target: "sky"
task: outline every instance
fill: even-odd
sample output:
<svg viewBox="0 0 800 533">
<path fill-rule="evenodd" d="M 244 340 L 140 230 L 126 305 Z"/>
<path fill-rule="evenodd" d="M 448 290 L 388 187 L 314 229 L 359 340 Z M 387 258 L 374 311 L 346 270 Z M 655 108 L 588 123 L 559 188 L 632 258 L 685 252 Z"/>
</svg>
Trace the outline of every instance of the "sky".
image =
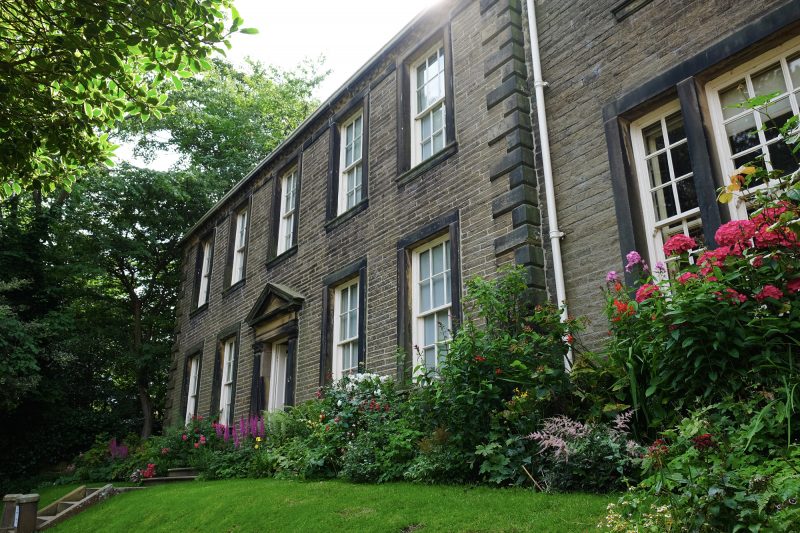
<svg viewBox="0 0 800 533">
<path fill-rule="evenodd" d="M 232 47 L 226 57 L 239 65 L 249 56 L 264 63 L 291 70 L 305 58 L 325 57 L 325 67 L 331 73 L 314 94 L 322 102 L 330 96 L 409 22 L 420 12 L 438 1 L 435 0 L 233 0 L 244 22 L 243 27 L 253 27 L 259 30 L 257 35 L 235 34 L 230 39 Z M 177 158 L 176 154 L 164 153 L 148 167 L 166 171 Z M 141 166 L 146 164 L 133 158 L 131 146 L 121 145 L 116 154 L 122 159 Z"/>
<path fill-rule="evenodd" d="M 351 76 L 421 11 L 434 4 L 435 0 L 252 0 L 233 0 L 247 27 L 256 27 L 260 33 L 256 35 L 235 34 L 231 39 L 232 49 L 228 54 L 229 59 L 237 63 L 248 55 L 268 64 L 291 69 L 305 58 L 316 58 L 323 54 L 331 74 L 316 94 L 322 101 L 329 96 Z"/>
</svg>

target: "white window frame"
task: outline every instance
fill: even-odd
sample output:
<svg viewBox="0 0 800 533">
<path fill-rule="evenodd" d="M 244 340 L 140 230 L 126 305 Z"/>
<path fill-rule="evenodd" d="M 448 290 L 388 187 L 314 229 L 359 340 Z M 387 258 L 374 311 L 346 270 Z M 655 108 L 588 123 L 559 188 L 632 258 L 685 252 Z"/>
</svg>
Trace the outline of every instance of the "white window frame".
<svg viewBox="0 0 800 533">
<path fill-rule="evenodd" d="M 189 382 L 187 394 L 187 405 L 185 417 L 185 424 L 189 424 L 193 418 L 197 415 L 198 396 L 199 386 L 199 363 L 200 355 L 198 354 L 191 357 L 189 363 Z"/>
<path fill-rule="evenodd" d="M 245 258 L 247 243 L 247 234 L 248 212 L 246 208 L 238 212 L 236 218 L 236 225 L 233 262 L 231 273 L 230 285 L 234 285 L 244 278 Z"/>
<path fill-rule="evenodd" d="M 361 310 L 359 306 L 361 293 L 359 277 L 338 286 L 335 290 L 335 296 L 333 326 L 333 362 L 332 375 L 334 380 L 338 380 L 344 375 L 358 372 L 358 358 L 359 346 L 361 341 L 360 337 L 359 324 Z M 342 337 L 342 326 L 345 321 L 349 327 L 351 320 L 355 320 L 355 336 Z M 356 290 L 355 308 L 344 307 L 343 297 L 347 291 L 348 303 L 351 299 L 352 290 Z M 345 368 L 345 352 L 350 354 L 350 365 Z M 355 318 L 351 317 L 355 310 Z"/>
<path fill-rule="evenodd" d="M 208 298 L 210 290 L 211 260 L 211 239 L 201 242 L 200 251 L 203 254 L 197 303 L 198 308 L 208 303 Z"/>
<path fill-rule="evenodd" d="M 269 412 L 283 410 L 285 403 L 286 377 L 288 370 L 288 343 L 286 339 L 272 343 L 271 350 L 271 360 L 268 406 L 267 407 Z"/>
<path fill-rule="evenodd" d="M 787 92 L 778 98 L 788 97 L 793 113 L 800 114 L 800 85 L 794 88 L 788 71 L 786 58 L 800 51 L 800 37 L 796 37 L 781 45 L 749 61 L 742 64 L 706 84 L 706 90 L 713 127 L 715 142 L 724 185 L 728 185 L 735 169 L 725 128 L 725 124 L 743 116 L 752 110 L 743 110 L 741 114 L 724 120 L 719 92 L 738 80 L 745 78 L 748 94 L 753 94 L 754 89 L 752 84 L 751 75 L 778 61 L 781 65 Z M 728 204 L 731 217 L 737 219 L 744 219 L 748 217 L 746 197 L 737 194 L 734 201 Z M 760 143 L 749 152 L 754 157 L 763 153 L 763 147 L 769 144 L 760 128 L 763 124 L 759 113 L 754 113 Z"/>
<path fill-rule="evenodd" d="M 440 365 L 439 360 L 449 343 L 450 333 L 452 326 L 452 294 L 451 290 L 452 276 L 452 263 L 450 259 L 450 248 L 452 244 L 449 234 L 445 234 L 414 249 L 411 255 L 412 271 L 411 286 L 412 332 L 412 344 L 414 348 L 413 358 L 415 371 L 418 375 L 426 369 L 436 371 Z M 437 307 L 432 307 L 424 311 L 421 310 L 421 286 L 424 281 L 429 280 L 431 306 L 433 302 L 433 289 L 432 276 L 424 280 L 420 280 L 420 257 L 423 253 L 448 242 L 450 246 L 444 246 L 444 259 L 446 268 L 436 275 L 444 274 L 445 288 L 445 303 Z M 446 327 L 442 328 L 437 321 L 436 330 L 436 341 L 432 344 L 425 345 L 424 319 L 429 316 L 438 314 L 447 311 L 447 322 Z M 425 351 L 426 347 L 433 347 L 435 351 L 435 365 L 431 367 L 425 367 Z"/>
<path fill-rule="evenodd" d="M 340 215 L 359 204 L 362 199 L 363 181 L 363 149 L 364 115 L 361 109 L 340 127 L 340 150 L 339 159 L 340 165 L 338 195 L 338 205 L 337 214 Z M 347 164 L 347 152 L 349 147 L 354 154 L 358 148 L 358 158 L 353 157 L 351 162 Z M 348 189 L 348 178 L 350 174 L 354 174 L 354 185 L 353 189 Z M 347 132 L 352 126 L 353 132 L 353 141 L 348 142 Z M 352 205 L 348 205 L 348 200 L 352 193 L 353 200 Z M 361 127 L 356 138 L 356 125 Z"/>
<path fill-rule="evenodd" d="M 431 47 L 412 64 L 409 71 L 410 97 L 411 133 L 410 137 L 411 145 L 411 167 L 415 166 L 444 149 L 447 144 L 447 132 L 446 128 L 447 120 L 446 98 L 447 84 L 447 69 L 444 43 L 440 40 L 436 45 Z M 432 54 L 437 54 L 437 65 L 441 57 L 441 68 L 436 76 L 441 86 L 441 97 L 423 109 L 419 109 L 418 92 L 418 67 L 427 63 Z M 441 129 L 434 132 L 433 127 L 433 113 L 441 107 L 442 119 Z M 423 120 L 427 117 L 431 117 L 431 133 L 429 137 L 422 138 L 422 128 Z M 442 146 L 437 150 L 433 150 L 433 137 L 441 130 L 442 140 Z M 423 158 L 422 149 L 423 143 L 429 139 L 431 143 L 431 154 Z M 426 85 L 432 81 L 428 80 L 422 85 Z"/>
<path fill-rule="evenodd" d="M 297 190 L 297 186 L 299 178 L 297 166 L 286 173 L 281 177 L 280 212 L 277 249 L 277 255 L 284 253 L 296 244 L 295 225 L 295 219 L 297 215 L 297 207 L 298 203 Z"/>
<path fill-rule="evenodd" d="M 689 235 L 689 229 L 702 225 L 699 204 L 695 207 L 658 221 L 651 193 L 663 187 L 672 187 L 674 198 L 679 202 L 676 183 L 676 178 L 695 179 L 693 168 L 691 173 L 678 176 L 674 172 L 672 157 L 668 155 L 667 160 L 670 176 L 670 183 L 655 188 L 651 186 L 648 161 L 656 158 L 668 150 L 688 143 L 686 136 L 681 140 L 667 144 L 663 148 L 647 154 L 643 131 L 657 122 L 661 124 L 663 138 L 668 139 L 665 121 L 666 118 L 681 110 L 679 101 L 675 100 L 661 107 L 633 122 L 630 127 L 632 144 L 638 188 L 648 246 L 648 253 L 652 264 L 667 261 L 663 248 L 664 243 L 662 231 L 665 227 L 681 222 L 683 234 Z"/>
<path fill-rule="evenodd" d="M 220 386 L 219 423 L 227 426 L 230 422 L 233 409 L 233 389 L 236 359 L 235 358 L 236 338 L 231 338 L 223 341 L 223 350 L 222 377 Z"/>
</svg>

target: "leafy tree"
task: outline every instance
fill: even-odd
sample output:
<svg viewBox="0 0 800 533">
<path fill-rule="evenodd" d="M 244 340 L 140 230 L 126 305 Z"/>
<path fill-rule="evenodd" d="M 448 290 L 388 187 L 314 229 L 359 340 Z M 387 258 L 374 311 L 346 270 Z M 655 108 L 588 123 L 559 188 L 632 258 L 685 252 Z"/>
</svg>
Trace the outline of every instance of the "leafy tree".
<svg viewBox="0 0 800 533">
<path fill-rule="evenodd" d="M 0 200 L 29 187 L 52 192 L 60 183 L 67 188 L 92 165 L 108 160 L 114 149 L 106 134 L 125 117 L 139 115 L 145 122 L 151 115 L 157 117 L 168 111 L 165 79 L 178 89 L 182 84 L 181 79 L 211 67 L 209 59 L 220 43 L 229 46 L 227 39 L 231 32 L 256 33 L 254 29 L 239 29 L 243 22 L 229 0 L 178 0 L 170 2 L 147 0 L 132 2 L 125 0 L 1 0 L 0 5 L 0 132 L 4 140 L 0 148 Z M 225 22 L 229 10 L 231 14 L 230 24 Z"/>
<path fill-rule="evenodd" d="M 136 141 L 135 155 L 150 161 L 164 150 L 176 152 L 182 156 L 177 168 L 203 173 L 206 181 L 217 182 L 221 194 L 245 175 L 253 166 L 272 150 L 308 116 L 319 104 L 311 95 L 328 73 L 322 71 L 322 60 L 314 61 L 307 60 L 294 70 L 281 70 L 249 59 L 245 69 L 240 69 L 221 59 L 214 59 L 210 71 L 185 81 L 181 91 L 172 91 L 170 101 L 175 107 L 175 113 L 144 123 L 129 123 L 121 134 L 122 139 Z"/>
</svg>

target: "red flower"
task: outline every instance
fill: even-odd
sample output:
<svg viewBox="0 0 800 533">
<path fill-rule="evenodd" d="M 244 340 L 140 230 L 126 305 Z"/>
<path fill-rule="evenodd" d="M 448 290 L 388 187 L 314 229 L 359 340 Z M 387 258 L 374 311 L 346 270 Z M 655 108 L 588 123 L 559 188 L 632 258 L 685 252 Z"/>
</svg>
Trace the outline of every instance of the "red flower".
<svg viewBox="0 0 800 533">
<path fill-rule="evenodd" d="M 568 345 L 572 345 L 574 340 L 574 339 L 573 335 L 569 334 L 566 337 L 566 342 Z"/>
<path fill-rule="evenodd" d="M 696 241 L 692 238 L 682 233 L 680 234 L 676 234 L 669 238 L 663 246 L 664 253 L 668 256 L 677 255 L 688 252 L 696 247 L 697 245 Z"/>
<path fill-rule="evenodd" d="M 721 246 L 728 246 L 740 248 L 743 247 L 748 247 L 750 240 L 755 234 L 756 226 L 752 220 L 734 220 L 721 225 L 715 234 L 715 240 Z"/>
<path fill-rule="evenodd" d="M 501 368 L 496 368 L 495 370 L 495 374 L 497 375 L 501 375 L 503 372 Z"/>
<path fill-rule="evenodd" d="M 657 459 L 669 453 L 669 449 L 665 440 L 663 439 L 657 439 L 648 447 L 647 454 L 648 457 L 655 458 Z"/>
<path fill-rule="evenodd" d="M 777 300 L 783 297 L 783 292 L 778 288 L 770 284 L 768 284 L 763 287 L 759 293 L 755 295 L 755 299 L 760 302 L 764 301 L 765 299 L 770 298 Z"/>
<path fill-rule="evenodd" d="M 659 292 L 658 286 L 650 283 L 646 283 L 641 286 L 636 292 L 635 299 L 637 303 L 641 303 L 646 300 L 658 294 Z"/>
<path fill-rule="evenodd" d="M 788 282 L 787 287 L 788 292 L 793 293 L 795 293 L 800 292 L 800 278 L 794 278 Z"/>
<path fill-rule="evenodd" d="M 619 322 L 623 317 L 632 315 L 635 313 L 635 309 L 632 303 L 626 303 L 616 299 L 613 300 L 613 305 L 615 309 L 615 316 L 611 318 L 613 322 Z"/>
<path fill-rule="evenodd" d="M 714 293 L 719 301 L 728 300 L 734 303 L 743 303 L 747 300 L 747 296 L 738 292 L 734 289 L 729 287 L 725 288 L 725 292 L 716 292 Z"/>
<path fill-rule="evenodd" d="M 690 439 L 694 442 L 694 447 L 701 451 L 706 450 L 717 447 L 717 444 L 713 440 L 712 435 L 708 433 L 704 434 L 698 435 Z"/>
<path fill-rule="evenodd" d="M 677 280 L 682 285 L 687 283 L 688 281 L 693 280 L 699 279 L 699 276 L 697 274 L 690 272 L 685 272 L 678 277 Z"/>
<path fill-rule="evenodd" d="M 485 357 L 480 355 L 476 355 L 474 358 L 475 361 L 480 363 L 481 362 L 485 362 L 486 360 L 486 358 Z"/>
<path fill-rule="evenodd" d="M 199 448 L 200 444 L 199 442 L 195 442 L 194 445 L 195 448 Z"/>
<path fill-rule="evenodd" d="M 618 281 L 614 283 L 614 288 L 616 292 L 620 292 L 622 289 L 622 284 Z"/>
</svg>

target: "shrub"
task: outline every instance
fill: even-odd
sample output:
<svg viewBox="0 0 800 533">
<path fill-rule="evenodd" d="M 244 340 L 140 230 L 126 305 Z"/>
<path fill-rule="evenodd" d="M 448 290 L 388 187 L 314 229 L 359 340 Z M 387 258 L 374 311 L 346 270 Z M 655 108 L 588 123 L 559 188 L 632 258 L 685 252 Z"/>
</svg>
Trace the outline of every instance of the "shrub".
<svg viewBox="0 0 800 533">
<path fill-rule="evenodd" d="M 628 437 L 631 411 L 616 416 L 612 425 L 597 423 L 582 423 L 563 416 L 556 417 L 545 420 L 541 429 L 528 436 L 540 445 L 540 454 L 544 459 L 539 465 L 539 472 L 546 487 L 551 490 L 568 491 L 604 492 L 625 489 L 638 479 L 638 471 L 641 460 L 642 447 Z"/>
<path fill-rule="evenodd" d="M 796 504 L 800 496 L 800 448 L 796 443 L 787 447 L 778 447 L 765 441 L 754 443 L 753 436 L 758 427 L 753 420 L 753 413 L 759 411 L 764 400 L 745 403 L 729 403 L 705 408 L 684 419 L 676 426 L 666 431 L 649 447 L 643 463 L 646 477 L 637 488 L 621 498 L 617 505 L 610 505 L 605 527 L 614 531 L 729 531 L 748 530 L 793 531 L 800 519 L 800 506 Z"/>
<path fill-rule="evenodd" d="M 729 222 L 718 229 L 716 239 L 720 246 L 714 250 L 707 250 L 694 260 L 686 247 L 697 248 L 697 244 L 687 236 L 674 237 L 665 243 L 665 252 L 672 253 L 671 279 L 651 277 L 639 254 L 630 252 L 628 267 L 641 269 L 642 284 L 633 296 L 613 272 L 608 275 L 607 313 L 611 323 L 611 338 L 606 351 L 611 366 L 619 372 L 616 389 L 623 393 L 623 399 L 633 404 L 647 426 L 655 428 L 672 423 L 688 410 L 699 405 L 718 402 L 730 396 L 746 399 L 752 388 L 774 389 L 785 386 L 793 388 L 800 382 L 796 359 L 800 349 L 800 338 L 795 334 L 800 328 L 800 248 L 797 237 L 800 226 L 800 180 L 796 172 L 783 180 L 780 172 L 747 165 L 732 180 L 740 188 L 752 182 L 778 181 L 776 188 L 756 191 L 753 197 L 754 210 L 749 220 Z"/>
<path fill-rule="evenodd" d="M 515 438 L 530 433 L 544 416 L 558 412 L 570 384 L 563 363 L 569 347 L 566 340 L 579 325 L 573 320 L 562 323 L 558 308 L 549 305 L 533 307 L 521 269 L 511 269 L 493 281 L 476 278 L 468 281 L 465 302 L 466 319 L 453 336 L 442 364 L 437 372 L 423 375 L 411 397 L 411 413 L 427 433 L 443 430 L 440 435 L 447 435 L 447 445 L 431 456 L 439 458 L 457 455 L 448 453 L 451 447 L 460 450 L 470 468 L 462 477 L 491 480 L 496 483 L 512 482 L 525 477 L 519 466 L 530 461 L 531 450 L 511 451 L 521 443 Z M 440 466 L 416 470 L 413 479 L 421 479 L 421 472 L 451 471 Z"/>
</svg>

